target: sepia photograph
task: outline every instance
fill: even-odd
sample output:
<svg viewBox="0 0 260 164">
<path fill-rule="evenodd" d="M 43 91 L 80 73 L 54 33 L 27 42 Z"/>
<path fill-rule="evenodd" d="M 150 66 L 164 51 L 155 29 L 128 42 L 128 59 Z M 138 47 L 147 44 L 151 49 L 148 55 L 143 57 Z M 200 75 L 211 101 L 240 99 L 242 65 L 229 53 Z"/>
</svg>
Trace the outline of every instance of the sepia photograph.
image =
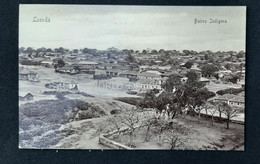
<svg viewBox="0 0 260 164">
<path fill-rule="evenodd" d="M 171 150 L 194 150 L 245 151 L 245 88 L 246 66 L 246 6 L 148 6 L 126 5 L 63 5 L 19 4 L 19 64 L 19 129 L 19 149 L 78 149 Z"/>
</svg>

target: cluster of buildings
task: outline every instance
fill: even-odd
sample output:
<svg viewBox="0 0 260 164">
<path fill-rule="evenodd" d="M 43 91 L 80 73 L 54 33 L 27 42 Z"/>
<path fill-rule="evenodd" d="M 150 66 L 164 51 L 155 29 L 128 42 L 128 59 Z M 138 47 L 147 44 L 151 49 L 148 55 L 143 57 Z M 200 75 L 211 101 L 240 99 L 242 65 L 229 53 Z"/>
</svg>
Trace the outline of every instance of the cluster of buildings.
<svg viewBox="0 0 260 164">
<path fill-rule="evenodd" d="M 47 83 L 46 82 L 45 87 L 49 89 L 65 90 L 74 90 L 78 91 L 79 89 L 79 84 L 75 82 L 67 83 L 69 82 L 53 82 L 51 83 Z"/>
<path fill-rule="evenodd" d="M 226 103 L 232 107 L 237 107 L 244 108 L 245 106 L 245 101 L 244 92 L 241 92 L 241 93 L 237 95 L 231 94 L 226 94 L 217 96 L 210 99 L 209 101 L 216 102 L 221 102 Z"/>
<path fill-rule="evenodd" d="M 26 95 L 20 95 L 19 97 L 19 101 L 32 101 L 34 97 L 31 93 L 27 93 Z"/>
<path fill-rule="evenodd" d="M 169 64 L 163 64 L 161 59 L 163 52 L 153 53 L 153 50 L 147 50 L 147 53 L 132 53 L 131 55 L 138 61 L 149 61 L 153 60 L 154 64 L 145 64 L 139 65 L 136 63 L 130 63 L 125 60 L 125 56 L 116 54 L 111 57 L 104 51 L 97 56 L 89 54 L 77 53 L 62 54 L 58 53 L 34 53 L 30 54 L 30 58 L 26 60 L 37 60 L 42 66 L 52 68 L 58 63 L 58 60 L 63 60 L 65 64 L 64 66 L 55 68 L 56 73 L 63 73 L 72 75 L 77 74 L 88 74 L 93 75 L 93 80 L 98 80 L 97 86 L 111 88 L 125 88 L 129 90 L 137 90 L 162 89 L 161 86 L 171 74 L 175 73 L 183 75 L 182 81 L 186 81 L 185 73 L 190 70 L 194 71 L 199 74 L 201 81 L 207 84 L 211 83 L 211 81 L 216 80 L 215 77 L 206 76 L 202 75 L 201 70 L 198 66 L 198 62 L 194 62 L 190 69 L 185 68 L 185 62 L 199 58 L 197 59 L 204 58 L 204 54 L 190 55 L 170 55 L 170 59 L 176 58 L 176 60 L 182 59 L 183 63 L 179 63 L 179 69 L 171 70 L 172 66 Z M 25 74 L 19 73 L 19 79 L 33 81 L 37 81 L 38 77 L 37 73 L 29 73 Z M 229 70 L 222 69 L 217 72 L 220 80 L 224 79 L 234 73 Z M 67 84 L 54 83 L 56 84 L 49 85 L 53 88 L 72 88 Z M 119 87 L 111 87 L 116 81 L 115 79 L 126 79 L 118 81 L 124 81 L 124 85 Z M 241 74 L 242 80 L 245 76 L 245 70 L 237 72 Z M 224 58 L 220 55 L 214 55 L 219 58 Z M 179 52 L 169 52 L 172 53 L 179 54 Z M 117 51 L 115 48 L 110 51 Z M 21 60 L 26 57 L 21 56 Z M 243 83 L 243 80 L 239 82 Z"/>
<path fill-rule="evenodd" d="M 34 82 L 38 82 L 39 81 L 39 77 L 38 73 L 30 71 L 31 72 L 23 72 L 25 71 L 19 73 L 19 80 L 24 80 Z"/>
</svg>

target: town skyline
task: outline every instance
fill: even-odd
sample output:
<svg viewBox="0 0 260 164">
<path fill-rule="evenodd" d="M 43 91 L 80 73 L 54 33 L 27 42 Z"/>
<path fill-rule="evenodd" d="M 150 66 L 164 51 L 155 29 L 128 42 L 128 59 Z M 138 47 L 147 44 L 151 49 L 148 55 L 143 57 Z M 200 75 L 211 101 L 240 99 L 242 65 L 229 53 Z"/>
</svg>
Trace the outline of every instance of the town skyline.
<svg viewBox="0 0 260 164">
<path fill-rule="evenodd" d="M 114 48 L 121 51 L 122 50 L 129 50 L 138 51 L 140 52 L 144 50 L 150 50 L 150 51 L 154 50 L 158 51 L 162 49 L 162 50 L 169 51 L 177 51 L 182 52 L 183 50 L 196 51 L 198 53 L 199 53 L 207 51 L 216 52 L 227 52 L 231 51 L 238 52 L 245 52 L 245 50 L 228 50 L 224 51 L 222 50 L 214 51 L 207 49 L 199 51 L 198 51 L 191 49 L 187 49 L 189 48 L 178 50 L 180 49 L 165 49 L 161 48 L 157 49 L 148 48 L 140 49 L 120 49 L 116 47 L 109 47 L 105 49 L 98 49 L 94 47 L 86 47 L 88 46 L 78 48 L 74 48 L 60 47 L 45 47 L 41 46 L 37 47 L 27 46 L 29 47 L 23 46 L 19 47 L 20 48 L 33 48 L 35 50 L 43 48 L 55 50 L 56 49 L 61 48 L 68 49 L 66 50 L 72 51 L 76 49 L 77 50 L 83 50 L 85 48 L 91 49 L 95 49 L 99 51 L 105 51 L 111 48 Z"/>
</svg>

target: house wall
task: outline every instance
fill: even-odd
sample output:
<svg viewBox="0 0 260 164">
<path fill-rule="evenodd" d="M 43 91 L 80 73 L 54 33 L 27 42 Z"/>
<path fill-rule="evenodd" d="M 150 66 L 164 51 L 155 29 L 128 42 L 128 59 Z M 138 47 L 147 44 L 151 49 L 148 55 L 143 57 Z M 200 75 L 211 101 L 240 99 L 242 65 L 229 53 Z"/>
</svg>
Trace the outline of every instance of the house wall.
<svg viewBox="0 0 260 164">
<path fill-rule="evenodd" d="M 25 96 L 24 99 L 24 101 L 28 101 L 33 100 L 33 96 Z"/>
<path fill-rule="evenodd" d="M 134 86 L 134 88 L 139 90 L 140 89 L 146 90 L 153 89 L 161 89 L 161 86 L 159 85 L 154 84 L 150 84 L 136 83 Z"/>
<path fill-rule="evenodd" d="M 229 101 L 229 105 L 234 106 L 240 107 L 244 107 L 245 103 L 243 102 Z"/>
<path fill-rule="evenodd" d="M 212 101 L 215 102 L 222 102 L 226 103 L 231 106 L 242 107 L 244 107 L 245 103 L 243 102 L 232 101 L 226 100 L 225 100 L 216 99 Z"/>
</svg>

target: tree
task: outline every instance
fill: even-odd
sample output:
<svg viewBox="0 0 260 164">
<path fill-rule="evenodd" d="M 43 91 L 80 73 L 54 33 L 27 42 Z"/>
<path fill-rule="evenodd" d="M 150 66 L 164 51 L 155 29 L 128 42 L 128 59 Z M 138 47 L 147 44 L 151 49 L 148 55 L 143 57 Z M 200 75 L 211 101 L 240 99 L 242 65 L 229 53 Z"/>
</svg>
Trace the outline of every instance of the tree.
<svg viewBox="0 0 260 164">
<path fill-rule="evenodd" d="M 182 51 L 185 56 L 186 54 L 186 56 L 191 54 L 192 53 L 188 50 L 184 50 Z"/>
<path fill-rule="evenodd" d="M 169 103 L 166 109 L 166 110 L 168 114 L 168 117 L 169 119 L 171 114 L 171 119 L 174 119 L 176 115 L 179 115 L 177 114 L 182 113 L 182 106 L 183 108 L 182 103 L 177 99 L 179 98 L 174 97 Z"/>
<path fill-rule="evenodd" d="M 46 52 L 46 48 L 44 47 L 40 48 L 39 47 L 36 51 L 37 53 L 42 52 Z"/>
<path fill-rule="evenodd" d="M 167 93 L 162 94 L 162 93 L 158 96 L 157 94 L 160 92 L 156 89 L 155 89 L 148 91 L 145 95 L 144 99 L 139 103 L 140 107 L 145 108 L 153 108 L 157 111 L 155 112 L 161 114 L 161 112 L 165 109 L 167 104 L 168 104 L 168 100 L 169 100 L 167 95 L 165 94 Z"/>
<path fill-rule="evenodd" d="M 217 91 L 216 93 L 220 95 L 228 94 L 232 94 L 236 95 L 246 90 L 243 88 L 228 88 L 226 89 Z"/>
<path fill-rule="evenodd" d="M 179 67 L 180 67 L 180 63 L 183 61 L 180 59 L 172 59 L 168 60 L 168 63 L 172 65 L 173 70 Z"/>
<path fill-rule="evenodd" d="M 25 47 L 20 47 L 19 49 L 19 53 L 24 53 L 25 51 Z"/>
<path fill-rule="evenodd" d="M 218 108 L 216 104 L 212 102 L 205 102 L 203 105 L 204 110 L 205 108 L 206 114 L 209 112 L 211 116 L 211 123 L 213 127 L 214 124 L 214 115 L 216 112 L 217 110 L 218 112 Z"/>
<path fill-rule="evenodd" d="M 149 66 L 156 65 L 156 62 L 153 60 L 151 60 L 149 64 Z"/>
<path fill-rule="evenodd" d="M 198 82 L 199 80 L 199 75 L 194 71 L 189 71 L 186 73 L 186 77 L 189 79 L 187 79 L 187 83 Z"/>
<path fill-rule="evenodd" d="M 86 54 L 86 53 L 90 52 L 88 50 L 88 48 L 84 48 L 82 51 L 82 53 Z"/>
<path fill-rule="evenodd" d="M 121 117 L 120 115 L 121 122 L 129 128 L 129 133 L 128 133 L 130 138 L 129 145 L 131 147 L 135 146 L 133 144 L 133 140 L 134 132 L 136 127 L 139 123 L 140 119 L 140 116 L 138 114 L 138 109 L 133 107 L 132 109 L 126 109 L 126 111 Z"/>
<path fill-rule="evenodd" d="M 31 47 L 27 47 L 27 50 L 26 48 L 25 52 L 30 54 L 31 53 L 36 52 L 34 51 L 36 50 Z"/>
<path fill-rule="evenodd" d="M 65 63 L 62 59 L 59 59 L 58 62 L 57 67 L 61 68 L 62 67 L 66 64 Z"/>
<path fill-rule="evenodd" d="M 175 90 L 174 94 L 170 96 L 168 94 L 168 100 L 166 101 L 168 104 L 166 109 L 167 109 L 168 114 L 173 113 L 172 117 L 173 119 L 178 112 L 182 114 L 182 109 L 185 109 L 186 107 L 190 108 L 188 112 L 195 112 L 195 108 L 199 113 L 199 118 L 200 116 L 200 110 L 198 111 L 199 107 L 209 98 L 214 96 L 216 95 L 212 92 L 208 91 L 204 83 L 197 81 L 199 80 L 199 76 L 196 72 L 192 71 L 190 71 L 185 75 L 189 78 L 188 79 L 185 84 L 182 84 L 178 75 L 172 75 L 167 79 L 165 84 L 162 85 L 165 90 L 169 92 L 170 91 L 171 93 L 174 87 L 176 89 Z M 155 102 L 157 101 L 152 101 Z"/>
<path fill-rule="evenodd" d="M 65 52 L 63 47 L 59 47 L 59 48 L 54 50 L 56 50 L 56 53 L 59 53 L 64 54 Z"/>
<path fill-rule="evenodd" d="M 143 54 L 147 54 L 147 51 L 145 50 L 142 51 Z"/>
<path fill-rule="evenodd" d="M 178 74 L 171 74 L 168 79 L 167 79 L 165 83 L 162 84 L 162 88 L 166 89 L 164 90 L 168 92 L 173 92 L 173 90 L 179 88 L 182 83 L 181 82 L 181 76 Z"/>
<path fill-rule="evenodd" d="M 113 129 L 114 127 L 117 131 L 118 136 L 120 136 L 121 124 L 119 118 L 114 115 L 114 117 L 108 119 L 108 124 L 109 124 L 113 126 Z"/>
<path fill-rule="evenodd" d="M 188 69 L 190 69 L 192 67 L 193 63 L 194 62 L 188 61 L 185 63 L 185 67 Z"/>
<path fill-rule="evenodd" d="M 172 124 L 171 129 L 171 131 L 167 133 L 166 132 L 165 139 L 163 141 L 170 146 L 171 151 L 172 150 L 184 144 L 185 140 L 186 139 L 180 139 L 181 136 L 187 135 L 187 130 L 184 126 L 176 124 Z"/>
<path fill-rule="evenodd" d="M 208 64 L 204 66 L 203 66 L 201 70 L 202 74 L 205 76 L 213 76 L 216 72 L 217 71 L 219 70 L 218 67 L 212 64 Z"/>
<path fill-rule="evenodd" d="M 223 106 L 223 103 L 221 102 L 215 102 L 212 104 L 214 104 L 217 109 L 217 111 L 219 112 L 219 116 L 218 119 L 220 123 L 222 119 Z"/>
<path fill-rule="evenodd" d="M 223 66 L 228 70 L 232 69 L 231 68 L 231 67 L 230 63 L 228 63 Z"/>
<path fill-rule="evenodd" d="M 239 76 L 237 75 L 231 75 L 229 81 L 233 83 L 234 84 L 236 84 L 239 78 Z"/>
<path fill-rule="evenodd" d="M 52 52 L 54 51 L 50 48 L 49 48 L 45 51 L 48 52 Z"/>
<path fill-rule="evenodd" d="M 217 80 L 219 80 L 219 73 L 218 75 L 217 73 L 213 75 L 216 79 Z"/>
<path fill-rule="evenodd" d="M 164 49 L 160 49 L 159 52 L 160 53 L 164 53 L 166 51 Z"/>
<path fill-rule="evenodd" d="M 134 55 L 128 54 L 126 58 L 126 62 L 127 61 L 130 63 L 135 63 L 136 61 L 136 59 L 132 56 Z"/>
<path fill-rule="evenodd" d="M 155 124 L 158 125 L 159 125 L 160 129 L 159 127 L 158 138 L 158 144 L 161 144 L 161 141 L 163 130 L 164 132 L 165 128 L 166 130 L 169 125 L 169 121 L 168 121 L 164 119 L 158 119 L 160 118 L 157 119 Z"/>
<path fill-rule="evenodd" d="M 145 142 L 149 141 L 149 134 L 151 126 L 155 123 L 156 119 L 155 117 L 151 117 L 151 116 L 150 114 L 146 112 L 142 112 L 142 113 L 144 116 L 144 118 L 142 122 L 142 126 L 146 126 L 147 127 L 146 129 L 145 138 Z"/>
<path fill-rule="evenodd" d="M 223 106 L 223 113 L 226 115 L 227 119 L 226 118 L 227 127 L 225 128 L 229 129 L 229 127 L 230 119 L 237 116 L 238 112 L 238 109 L 236 107 L 232 107 L 228 105 L 229 104 L 223 102 L 222 108 Z"/>
<path fill-rule="evenodd" d="M 79 52 L 78 49 L 74 49 L 73 52 L 74 53 L 78 53 Z"/>
<path fill-rule="evenodd" d="M 205 60 L 209 60 L 209 55 L 207 54 L 205 54 L 204 57 Z"/>
<path fill-rule="evenodd" d="M 235 57 L 240 58 L 245 57 L 245 52 L 243 51 L 241 51 L 235 55 L 237 56 Z"/>
<path fill-rule="evenodd" d="M 161 114 L 167 107 L 166 107 L 169 102 L 171 98 L 171 96 L 166 92 L 159 93 L 159 91 L 158 89 L 154 89 L 152 90 L 151 90 L 146 93 L 144 98 L 139 105 L 143 108 L 153 108 L 155 109 L 157 114 Z M 159 116 L 160 118 L 160 115 Z"/>
<path fill-rule="evenodd" d="M 182 143 L 178 143 L 179 139 L 176 135 L 175 137 L 175 131 L 174 133 L 173 129 L 171 133 L 166 135 L 167 136 L 164 140 L 164 142 L 170 145 L 170 150 L 174 150 L 175 148 L 180 146 Z"/>
<path fill-rule="evenodd" d="M 200 123 L 200 120 L 201 116 L 200 118 L 201 114 L 201 110 L 203 109 L 202 106 L 197 106 L 199 107 L 195 107 L 194 109 L 197 113 L 198 111 L 198 117 L 197 122 Z"/>
<path fill-rule="evenodd" d="M 151 50 L 152 54 L 157 54 L 158 53 L 157 50 L 152 50 L 152 52 Z"/>
<path fill-rule="evenodd" d="M 195 111 L 199 112 L 199 120 L 200 118 L 200 113 L 201 109 L 200 107 L 207 99 L 212 97 L 216 95 L 212 92 L 208 91 L 208 90 L 205 86 L 205 84 L 196 80 L 198 78 L 190 79 L 188 78 L 187 82 L 186 82 L 182 88 L 182 89 L 185 105 L 186 103 L 189 109 L 189 114 L 190 112 L 192 113 Z"/>
<path fill-rule="evenodd" d="M 129 52 L 130 54 L 134 53 L 134 50 L 130 49 Z"/>
<path fill-rule="evenodd" d="M 171 53 L 169 51 L 165 51 L 164 59 L 168 61 L 171 57 Z"/>
<path fill-rule="evenodd" d="M 110 59 L 111 57 L 111 53 L 107 53 L 107 59 Z"/>
</svg>

